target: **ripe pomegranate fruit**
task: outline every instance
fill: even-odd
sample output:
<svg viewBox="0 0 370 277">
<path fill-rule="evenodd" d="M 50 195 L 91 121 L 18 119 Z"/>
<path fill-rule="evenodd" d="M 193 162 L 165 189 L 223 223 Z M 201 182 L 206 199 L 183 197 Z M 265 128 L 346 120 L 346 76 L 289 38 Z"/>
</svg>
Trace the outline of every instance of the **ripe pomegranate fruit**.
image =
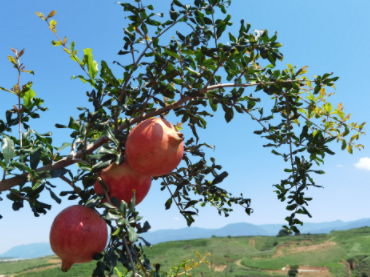
<svg viewBox="0 0 370 277">
<path fill-rule="evenodd" d="M 51 247 L 54 253 L 62 259 L 62 271 L 67 272 L 74 263 L 84 263 L 92 261 L 94 253 L 99 253 L 103 251 L 107 243 L 108 235 L 106 223 L 95 210 L 79 205 L 74 205 L 65 209 L 57 215 L 53 222 L 50 233 L 50 241 Z"/>
<path fill-rule="evenodd" d="M 178 132 L 176 128 L 163 118 L 151 118 L 146 120 L 145 120 L 132 129 L 128 137 L 126 144 L 126 155 L 128 162 L 134 171 L 144 175 L 159 176 L 167 174 L 173 171 L 179 164 L 183 156 L 183 152 L 184 148 L 183 143 L 184 138 L 182 133 Z"/>
<path fill-rule="evenodd" d="M 151 184 L 151 176 L 145 176 L 138 173 L 133 170 L 125 159 L 124 163 L 120 165 L 113 163 L 106 168 L 102 170 L 101 176 L 104 181 L 107 185 L 109 190 L 109 198 L 116 197 L 119 201 L 123 200 L 127 203 L 130 202 L 133 195 L 133 190 L 136 190 L 135 196 L 136 200 L 135 204 L 138 205 L 145 197 L 149 191 Z M 94 186 L 95 192 L 98 194 L 104 194 L 100 183 L 97 181 Z"/>
</svg>

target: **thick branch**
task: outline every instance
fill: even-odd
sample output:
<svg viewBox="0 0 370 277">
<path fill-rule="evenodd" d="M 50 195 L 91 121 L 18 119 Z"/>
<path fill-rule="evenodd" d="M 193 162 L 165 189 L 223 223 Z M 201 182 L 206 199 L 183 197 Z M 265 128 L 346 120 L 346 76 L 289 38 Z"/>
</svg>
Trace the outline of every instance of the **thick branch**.
<svg viewBox="0 0 370 277">
<path fill-rule="evenodd" d="M 163 114 L 168 111 L 172 110 L 181 106 L 187 101 L 198 98 L 197 97 L 183 96 L 181 99 L 167 106 L 146 114 L 142 114 L 135 118 L 128 120 L 130 126 L 131 125 L 138 123 L 146 119 Z M 83 151 L 79 151 L 72 154 L 67 157 L 56 162 L 54 164 L 45 166 L 37 169 L 38 172 L 48 170 L 52 171 L 67 167 L 77 162 L 76 160 L 81 159 L 83 155 Z M 245 87 L 249 87 L 261 85 L 268 85 L 278 83 L 291 83 L 296 81 L 294 80 L 286 80 L 288 81 L 272 82 L 265 82 L 255 83 L 239 84 L 231 83 L 219 84 L 206 87 L 200 90 L 200 94 L 204 93 L 211 90 L 223 88 Z M 8 190 L 13 187 L 17 185 L 21 182 L 24 182 L 24 178 L 28 176 L 27 174 L 23 174 L 23 178 L 17 176 L 12 178 L 6 179 L 0 182 L 0 192 Z M 86 147 L 86 154 L 90 154 L 94 151 L 99 148 L 110 140 L 105 136 L 101 136 L 100 138 Z M 124 123 L 118 127 L 118 132 L 122 132 L 124 130 L 128 127 L 127 123 Z"/>
</svg>

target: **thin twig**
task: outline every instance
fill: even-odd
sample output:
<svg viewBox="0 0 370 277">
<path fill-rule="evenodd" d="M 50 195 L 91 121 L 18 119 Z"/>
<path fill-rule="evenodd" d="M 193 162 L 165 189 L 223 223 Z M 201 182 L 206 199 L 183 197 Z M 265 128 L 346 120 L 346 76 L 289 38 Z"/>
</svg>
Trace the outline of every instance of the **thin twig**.
<svg viewBox="0 0 370 277">
<path fill-rule="evenodd" d="M 137 276 L 135 266 L 133 261 L 132 256 L 128 247 L 128 245 L 127 241 L 125 237 L 125 235 L 122 236 L 122 237 L 125 247 L 128 257 L 129 255 L 130 262 L 132 266 L 133 274 L 131 275 L 135 277 Z"/>
<path fill-rule="evenodd" d="M 88 135 L 90 128 L 90 121 L 87 123 L 86 132 L 84 143 L 84 148 L 86 152 L 87 146 L 87 141 Z"/>
<path fill-rule="evenodd" d="M 92 78 L 89 73 L 85 70 L 84 66 L 79 62 L 78 57 L 77 57 L 72 53 L 74 52 L 70 52 L 71 57 L 75 58 L 75 61 L 79 64 L 81 68 L 87 75 L 91 80 Z M 57 37 L 59 41 L 63 46 L 63 47 L 69 51 L 68 47 L 67 47 L 65 42 L 64 44 L 64 41 L 60 39 L 56 32 L 53 32 L 56 37 Z M 45 21 L 48 25 L 50 28 L 50 22 L 49 24 L 48 20 L 45 20 Z"/>
<path fill-rule="evenodd" d="M 19 132 L 20 148 L 22 149 L 23 144 L 22 139 L 22 130 L 21 123 L 22 125 L 21 107 L 21 70 L 21 65 L 19 59 L 18 53 L 16 51 L 16 55 L 18 64 L 18 95 L 17 93 L 18 99 L 18 118 L 19 128 Z"/>
<path fill-rule="evenodd" d="M 11 193 L 19 198 L 23 200 L 30 201 L 19 194 L 11 190 Z"/>
<path fill-rule="evenodd" d="M 140 260 L 140 258 L 138 258 L 138 261 L 140 265 L 143 270 L 144 273 L 146 277 L 148 277 L 146 270 Z M 138 254 L 135 248 L 133 246 L 133 248 L 135 252 L 137 257 L 138 257 Z"/>
<path fill-rule="evenodd" d="M 74 183 L 66 177 L 64 176 L 62 176 L 58 177 L 67 183 L 73 188 L 76 193 L 80 193 L 80 191 L 78 187 L 76 187 Z"/>
<path fill-rule="evenodd" d="M 171 197 L 174 201 L 178 208 L 180 212 L 180 214 L 183 210 L 181 206 L 182 205 L 178 203 L 173 195 L 173 194 L 168 185 L 166 185 L 166 186 L 169 191 L 171 195 Z"/>
</svg>

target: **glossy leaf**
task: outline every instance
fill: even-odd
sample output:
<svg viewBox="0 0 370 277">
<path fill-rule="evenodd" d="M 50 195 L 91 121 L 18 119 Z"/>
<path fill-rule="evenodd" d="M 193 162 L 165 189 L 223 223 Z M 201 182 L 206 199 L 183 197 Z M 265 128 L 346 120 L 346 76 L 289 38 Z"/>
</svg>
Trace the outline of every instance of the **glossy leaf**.
<svg viewBox="0 0 370 277">
<path fill-rule="evenodd" d="M 95 83 L 95 81 L 94 80 L 98 72 L 98 64 L 97 62 L 93 60 L 92 49 L 88 48 L 85 48 L 84 51 L 84 55 L 83 62 L 86 66 L 87 64 L 88 71 L 92 82 Z"/>
<path fill-rule="evenodd" d="M 8 164 L 10 160 L 14 157 L 15 153 L 15 148 L 13 140 L 10 137 L 4 136 L 2 140 L 2 150 L 4 158 L 4 161 L 6 165 Z"/>
</svg>

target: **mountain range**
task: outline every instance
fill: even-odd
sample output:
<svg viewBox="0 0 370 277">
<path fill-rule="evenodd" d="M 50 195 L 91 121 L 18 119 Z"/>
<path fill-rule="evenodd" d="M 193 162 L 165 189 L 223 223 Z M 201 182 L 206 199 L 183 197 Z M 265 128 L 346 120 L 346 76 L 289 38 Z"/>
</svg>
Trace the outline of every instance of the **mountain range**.
<svg viewBox="0 0 370 277">
<path fill-rule="evenodd" d="M 269 224 L 257 225 L 246 223 L 233 223 L 218 229 L 209 229 L 193 227 L 178 229 L 159 230 L 142 234 L 143 238 L 153 244 L 170 241 L 195 239 L 204 238 L 209 238 L 213 236 L 225 237 L 230 236 L 276 236 L 281 228 L 282 224 Z M 299 227 L 302 234 L 307 233 L 315 234 L 316 233 L 329 233 L 334 230 L 347 230 L 366 226 L 370 226 L 370 218 L 347 222 L 344 222 L 339 220 L 331 222 L 317 223 L 304 223 L 304 225 Z M 49 243 L 32 243 L 34 244 L 20 245 L 12 248 L 8 251 L 0 255 L 0 258 L 35 258 L 53 254 Z"/>
</svg>

